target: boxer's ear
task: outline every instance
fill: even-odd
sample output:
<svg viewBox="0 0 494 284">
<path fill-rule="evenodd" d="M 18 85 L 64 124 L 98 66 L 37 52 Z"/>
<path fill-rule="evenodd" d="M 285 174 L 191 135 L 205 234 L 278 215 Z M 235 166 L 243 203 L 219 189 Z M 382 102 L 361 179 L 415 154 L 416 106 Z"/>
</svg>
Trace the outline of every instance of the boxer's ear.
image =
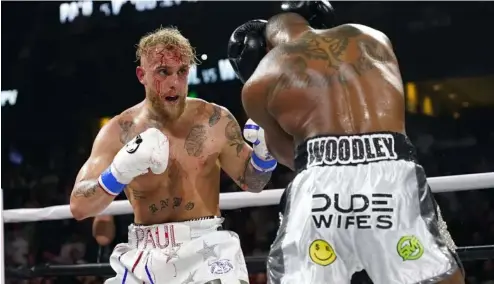
<svg viewBox="0 0 494 284">
<path fill-rule="evenodd" d="M 136 75 L 138 79 L 139 82 L 144 85 L 144 80 L 145 72 L 144 68 L 140 67 L 142 66 L 137 66 L 136 69 Z"/>
</svg>

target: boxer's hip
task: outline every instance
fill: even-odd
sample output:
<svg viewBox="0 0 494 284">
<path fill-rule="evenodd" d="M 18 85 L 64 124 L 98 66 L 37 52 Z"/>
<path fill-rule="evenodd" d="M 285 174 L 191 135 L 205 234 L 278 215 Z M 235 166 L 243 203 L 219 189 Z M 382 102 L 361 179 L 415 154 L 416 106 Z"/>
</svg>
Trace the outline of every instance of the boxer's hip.
<svg viewBox="0 0 494 284">
<path fill-rule="evenodd" d="M 363 135 L 318 137 L 308 140 L 298 148 L 297 159 L 298 174 L 287 189 L 281 225 L 268 259 L 268 264 L 272 283 L 294 283 L 303 279 L 312 279 L 311 283 L 324 283 L 328 282 L 347 283 L 354 272 L 365 268 L 375 283 L 409 283 L 451 272 L 455 265 L 448 248 L 454 249 L 454 245 L 437 213 L 437 207 L 428 186 L 422 167 L 416 163 L 414 148 L 406 136 L 395 133 L 368 133 Z M 399 282 L 399 278 L 412 273 L 418 277 Z M 378 265 L 386 263 L 386 274 Z M 280 281 L 275 279 L 291 279 L 286 281 Z M 432 267 L 434 271 L 426 269 Z"/>
<path fill-rule="evenodd" d="M 116 246 L 110 259 L 110 263 L 120 279 L 136 279 L 137 283 L 181 283 L 185 281 L 201 281 L 205 282 L 217 279 L 233 279 L 237 282 L 241 280 L 247 281 L 247 272 L 238 237 L 234 232 L 220 230 L 223 218 L 211 218 L 146 226 L 138 225 L 129 225 L 128 243 L 120 244 Z"/>
<path fill-rule="evenodd" d="M 163 249 L 180 246 L 184 242 L 188 242 L 209 233 L 220 230 L 223 222 L 223 218 L 215 217 L 207 217 L 203 218 L 180 222 L 174 222 L 152 225 L 143 225 L 131 224 L 128 228 L 128 246 L 138 249 L 146 250 L 147 249 Z"/>
</svg>

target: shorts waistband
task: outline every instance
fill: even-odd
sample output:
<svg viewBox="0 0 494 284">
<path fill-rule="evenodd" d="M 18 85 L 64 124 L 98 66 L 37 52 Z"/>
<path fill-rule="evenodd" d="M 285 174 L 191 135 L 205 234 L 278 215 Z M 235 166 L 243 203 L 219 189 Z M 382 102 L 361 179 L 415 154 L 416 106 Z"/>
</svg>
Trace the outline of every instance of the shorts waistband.
<svg viewBox="0 0 494 284">
<path fill-rule="evenodd" d="M 355 165 L 371 163 L 390 160 L 403 160 L 416 161 L 416 152 L 414 147 L 408 137 L 400 133 L 392 132 L 374 132 L 352 135 L 324 135 L 312 137 L 308 139 L 298 146 L 296 151 L 295 164 L 297 171 L 301 171 L 308 168 L 316 166 L 332 166 Z"/>
<path fill-rule="evenodd" d="M 219 230 L 221 228 L 224 218 L 218 217 L 206 218 L 202 218 L 180 222 L 174 222 L 152 225 L 141 225 L 131 224 L 128 228 L 128 244 L 133 247 L 139 249 L 164 249 L 168 247 L 176 247 L 183 243 L 191 240 L 210 232 Z"/>
</svg>

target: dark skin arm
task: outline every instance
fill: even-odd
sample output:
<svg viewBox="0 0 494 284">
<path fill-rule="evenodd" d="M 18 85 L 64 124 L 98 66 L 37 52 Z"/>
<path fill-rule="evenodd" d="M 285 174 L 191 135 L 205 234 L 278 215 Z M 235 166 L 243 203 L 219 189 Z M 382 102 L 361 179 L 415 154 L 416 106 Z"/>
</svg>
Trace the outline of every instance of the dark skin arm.
<svg viewBox="0 0 494 284">
<path fill-rule="evenodd" d="M 294 171 L 294 144 L 292 136 L 286 133 L 280 126 L 273 116 L 269 112 L 267 108 L 269 94 L 271 89 L 270 86 L 275 86 L 277 83 L 277 75 L 275 70 L 270 70 L 271 73 L 266 77 L 265 68 L 275 60 L 270 56 L 269 60 L 263 60 L 253 75 L 245 85 L 242 90 L 242 101 L 244 109 L 247 115 L 261 127 L 265 130 L 265 139 L 269 150 L 279 163 Z M 275 147 L 270 147 L 272 143 L 277 143 Z"/>
<path fill-rule="evenodd" d="M 224 133 L 224 145 L 220 153 L 219 158 L 222 169 L 244 190 L 254 192 L 258 192 L 262 191 L 271 178 L 271 172 L 264 173 L 256 171 L 250 163 L 251 156 L 253 152 L 252 148 L 245 142 L 242 135 L 242 131 L 237 121 L 227 109 L 215 105 L 213 106 L 220 115 L 218 126 L 222 128 Z"/>
<path fill-rule="evenodd" d="M 302 101 L 309 97 L 317 101 L 319 95 L 331 92 L 345 92 L 345 79 L 339 71 L 340 65 L 346 68 L 345 74 L 350 73 L 359 76 L 371 69 L 379 62 L 394 62 L 387 65 L 383 69 L 396 67 L 394 57 L 388 47 L 389 41 L 384 34 L 374 30 L 370 31 L 377 40 L 368 38 L 361 29 L 370 29 L 359 25 L 346 25 L 328 36 L 317 35 L 313 33 L 304 34 L 294 41 L 278 45 L 267 54 L 259 64 L 256 70 L 244 86 L 242 92 L 242 100 L 245 111 L 255 122 L 265 129 L 266 139 L 272 155 L 282 164 L 293 169 L 293 158 L 295 145 L 301 142 L 302 135 L 296 136 L 299 140 L 295 141 L 293 136 L 295 131 L 305 128 L 304 119 L 301 115 L 309 112 L 298 112 L 300 99 L 295 99 L 299 96 L 303 96 Z M 360 52 L 348 53 L 349 47 Z M 289 129 L 280 127 L 280 123 L 285 127 L 292 127 Z M 401 86 L 401 82 L 396 82 L 396 86 Z M 271 145 L 271 141 L 277 141 Z"/>
</svg>

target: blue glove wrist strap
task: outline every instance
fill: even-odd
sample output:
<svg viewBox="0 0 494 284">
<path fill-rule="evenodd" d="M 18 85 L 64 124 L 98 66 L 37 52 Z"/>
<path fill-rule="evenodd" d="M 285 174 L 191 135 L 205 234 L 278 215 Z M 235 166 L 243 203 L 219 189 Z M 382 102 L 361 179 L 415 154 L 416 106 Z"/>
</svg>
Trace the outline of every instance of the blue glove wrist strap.
<svg viewBox="0 0 494 284">
<path fill-rule="evenodd" d="M 101 185 L 109 194 L 116 195 L 120 194 L 124 189 L 127 185 L 119 183 L 111 171 L 111 167 L 110 165 L 100 176 L 99 181 Z"/>
<path fill-rule="evenodd" d="M 254 169 L 258 170 L 259 172 L 258 168 L 263 170 L 260 171 L 262 172 L 269 172 L 273 171 L 277 164 L 277 162 L 275 159 L 269 160 L 263 160 L 256 155 L 254 151 L 251 156 L 251 162 L 254 166 Z"/>
</svg>

